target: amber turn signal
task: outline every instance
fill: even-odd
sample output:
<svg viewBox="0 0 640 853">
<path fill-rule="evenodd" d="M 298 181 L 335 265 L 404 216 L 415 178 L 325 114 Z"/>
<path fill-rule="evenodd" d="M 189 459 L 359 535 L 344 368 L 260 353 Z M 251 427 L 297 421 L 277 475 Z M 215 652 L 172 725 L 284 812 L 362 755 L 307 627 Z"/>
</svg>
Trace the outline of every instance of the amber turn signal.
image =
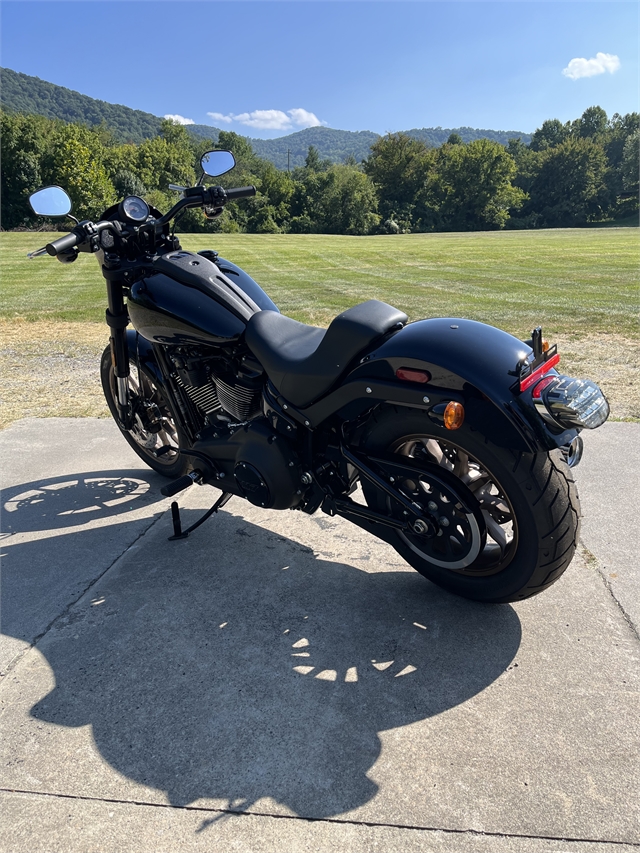
<svg viewBox="0 0 640 853">
<path fill-rule="evenodd" d="M 450 401 L 447 405 L 444 411 L 444 424 L 447 429 L 452 430 L 460 429 L 464 421 L 465 413 L 463 405 L 458 402 Z"/>
</svg>

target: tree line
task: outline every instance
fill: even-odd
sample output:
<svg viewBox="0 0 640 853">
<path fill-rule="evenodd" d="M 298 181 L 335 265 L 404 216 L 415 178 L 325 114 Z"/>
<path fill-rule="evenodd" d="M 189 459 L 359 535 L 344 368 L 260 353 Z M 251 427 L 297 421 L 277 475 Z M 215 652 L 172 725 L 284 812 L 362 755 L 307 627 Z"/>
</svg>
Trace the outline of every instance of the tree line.
<svg viewBox="0 0 640 853">
<path fill-rule="evenodd" d="M 506 228 L 569 227 L 630 216 L 638 211 L 638 162 L 640 114 L 609 117 L 600 107 L 590 107 L 575 122 L 545 121 L 528 143 L 512 138 L 507 146 L 485 138 L 465 143 L 456 132 L 437 148 L 401 132 L 380 137 L 371 145 L 368 157 L 360 164 L 352 157 L 339 164 L 321 158 L 314 146 L 309 147 L 304 166 L 285 172 L 256 155 L 248 139 L 229 131 L 220 131 L 217 143 L 191 136 L 183 126 L 162 120 L 159 135 L 138 143 L 121 144 L 105 125 L 94 128 L 33 115 L 0 113 L 2 137 L 2 228 L 33 228 L 42 223 L 32 215 L 26 198 L 42 185 L 58 184 L 70 192 L 76 217 L 97 219 L 102 211 L 125 195 L 139 195 L 164 213 L 179 197 L 167 188 L 172 184 L 192 186 L 200 176 L 199 157 L 214 146 L 233 151 L 238 165 L 219 181 L 225 186 L 257 185 L 256 197 L 228 205 L 220 218 L 207 221 L 200 210 L 187 210 L 176 228 L 184 232 L 213 232 L 362 234 L 486 230 Z"/>
</svg>

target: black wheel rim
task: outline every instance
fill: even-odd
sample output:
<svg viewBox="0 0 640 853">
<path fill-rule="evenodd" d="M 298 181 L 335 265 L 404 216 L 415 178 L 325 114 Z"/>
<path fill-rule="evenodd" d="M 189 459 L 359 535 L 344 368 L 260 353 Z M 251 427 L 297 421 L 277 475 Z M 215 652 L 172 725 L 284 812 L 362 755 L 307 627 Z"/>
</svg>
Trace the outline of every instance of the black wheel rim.
<svg viewBox="0 0 640 853">
<path fill-rule="evenodd" d="M 489 576 L 503 571 L 512 560 L 517 548 L 518 536 L 516 515 L 504 489 L 488 468 L 463 448 L 450 441 L 430 436 L 407 436 L 395 442 L 390 449 L 393 453 L 425 463 L 435 464 L 459 479 L 464 487 L 472 493 L 478 504 L 485 530 L 482 543 L 472 561 L 455 559 L 456 553 L 464 554 L 465 542 L 471 552 L 472 523 L 467 519 L 466 525 L 459 512 L 448 513 L 450 525 L 456 520 L 457 544 L 444 542 L 439 546 L 437 541 L 440 537 L 428 537 L 414 534 L 400 533 L 400 538 L 418 555 L 441 568 L 460 574 L 476 576 Z M 439 511 L 443 503 L 436 496 L 428 495 L 418 475 L 415 482 L 416 488 L 423 490 L 419 494 L 421 502 L 435 501 Z M 455 565 L 464 561 L 467 565 Z M 438 554 L 445 556 L 438 560 Z"/>
<path fill-rule="evenodd" d="M 147 375 L 133 366 L 128 378 L 129 392 L 134 414 L 134 427 L 127 431 L 143 454 L 153 459 L 155 464 L 169 467 L 175 463 L 178 458 L 179 436 L 173 415 L 162 392 Z M 116 386 L 115 375 L 112 369 L 110 377 L 110 385 L 113 398 L 116 399 Z M 167 446 L 172 449 L 159 456 L 155 455 L 159 449 Z"/>
</svg>

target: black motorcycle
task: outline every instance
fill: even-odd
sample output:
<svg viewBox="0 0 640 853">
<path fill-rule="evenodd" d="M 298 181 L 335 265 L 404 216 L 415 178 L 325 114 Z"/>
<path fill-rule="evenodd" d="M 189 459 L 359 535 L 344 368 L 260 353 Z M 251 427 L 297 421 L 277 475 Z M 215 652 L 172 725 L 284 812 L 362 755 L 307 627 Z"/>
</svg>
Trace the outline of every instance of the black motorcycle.
<svg viewBox="0 0 640 853">
<path fill-rule="evenodd" d="M 216 149 L 202 157 L 203 174 L 197 186 L 179 189 L 182 197 L 165 216 L 138 197 L 129 197 L 104 212 L 99 222 L 78 221 L 71 232 L 28 256 L 48 254 L 68 264 L 82 251 L 96 254 L 107 286 L 110 344 L 102 357 L 101 376 L 107 403 L 127 442 L 149 466 L 173 480 L 160 491 L 170 497 L 195 483 L 213 485 L 223 493 L 202 519 L 183 532 L 177 503 L 173 503 L 174 538 L 182 538 L 236 495 L 259 507 L 342 516 L 392 545 L 415 570 L 447 590 L 481 602 L 513 602 L 542 591 L 558 579 L 572 560 L 578 538 L 580 507 L 571 471 L 582 455 L 581 429 L 599 427 L 609 415 L 608 402 L 596 384 L 557 373 L 559 354 L 543 340 L 539 326 L 526 343 L 492 326 L 460 318 L 437 318 L 408 323 L 404 312 L 374 299 L 355 306 L 338 315 L 325 330 L 288 319 L 246 272 L 214 251 L 185 252 L 169 226 L 186 208 L 201 207 L 210 218 L 220 214 L 228 201 L 255 195 L 255 187 L 231 189 L 203 185 L 205 175 L 218 178 L 236 165 L 232 153 Z M 47 187 L 30 196 L 35 214 L 68 217 L 72 203 L 60 187 Z"/>
</svg>

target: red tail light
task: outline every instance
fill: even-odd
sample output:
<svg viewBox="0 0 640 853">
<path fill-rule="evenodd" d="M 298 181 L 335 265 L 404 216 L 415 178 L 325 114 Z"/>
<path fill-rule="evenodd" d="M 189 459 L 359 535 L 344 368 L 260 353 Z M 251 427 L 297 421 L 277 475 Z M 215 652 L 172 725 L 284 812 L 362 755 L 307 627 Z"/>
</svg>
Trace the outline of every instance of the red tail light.
<svg viewBox="0 0 640 853">
<path fill-rule="evenodd" d="M 557 379 L 557 375 L 555 374 L 551 376 L 546 376 L 537 383 L 532 392 L 532 397 L 535 399 L 539 399 L 544 388 L 546 387 Z"/>
<path fill-rule="evenodd" d="M 556 353 L 547 360 L 543 362 L 523 379 L 520 380 L 520 392 L 525 391 L 535 383 L 560 362 L 560 354 Z"/>
<path fill-rule="evenodd" d="M 396 370 L 396 377 L 403 381 L 408 381 L 418 383 L 428 383 L 432 377 L 427 371 L 423 371 L 407 368 L 400 368 Z"/>
</svg>

